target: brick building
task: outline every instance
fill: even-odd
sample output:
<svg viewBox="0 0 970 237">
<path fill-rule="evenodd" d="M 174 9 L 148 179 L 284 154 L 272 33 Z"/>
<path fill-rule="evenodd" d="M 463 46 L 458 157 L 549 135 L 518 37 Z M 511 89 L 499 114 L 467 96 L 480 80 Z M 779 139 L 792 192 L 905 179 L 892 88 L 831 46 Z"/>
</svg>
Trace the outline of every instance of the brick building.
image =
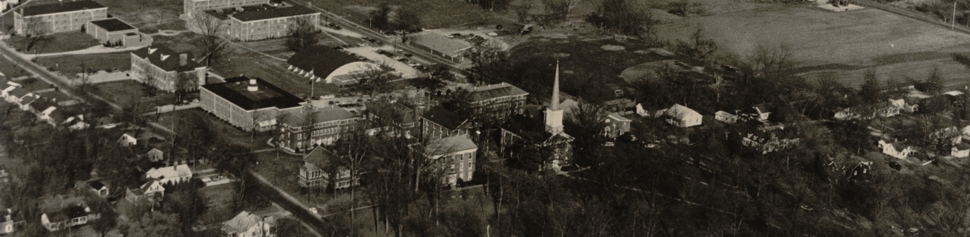
<svg viewBox="0 0 970 237">
<path fill-rule="evenodd" d="M 451 186 L 456 186 L 458 183 L 471 181 L 475 170 L 475 164 L 477 145 L 469 138 L 468 134 L 461 134 L 432 140 L 422 147 L 412 146 L 415 151 L 419 151 L 430 160 L 432 160 L 432 166 L 435 170 L 430 172 L 440 172 L 442 175 L 442 182 Z"/>
<path fill-rule="evenodd" d="M 121 46 L 136 48 L 152 44 L 152 36 L 140 33 L 137 28 L 134 27 L 127 23 L 116 18 L 108 18 L 108 19 L 89 21 L 85 27 L 85 32 L 99 40 L 102 44 L 107 43 L 115 44 L 119 42 Z"/>
<path fill-rule="evenodd" d="M 131 52 L 131 68 L 130 73 L 133 79 L 165 91 L 173 92 L 177 89 L 195 90 L 200 85 L 205 84 L 205 77 L 206 67 L 196 61 L 191 57 L 191 53 L 179 53 L 166 47 L 157 45 L 152 45 Z M 185 81 L 185 85 L 180 85 L 178 81 L 181 76 Z"/>
<path fill-rule="evenodd" d="M 431 140 L 460 135 L 468 135 L 468 130 L 472 125 L 469 118 L 451 111 L 441 106 L 437 106 L 430 109 L 422 115 L 421 124 L 422 139 Z"/>
<path fill-rule="evenodd" d="M 278 139 L 280 139 L 283 149 L 299 152 L 308 150 L 315 146 L 332 144 L 342 136 L 353 131 L 359 118 L 345 109 L 339 107 L 327 108 L 318 108 L 306 107 L 303 109 L 293 111 L 285 116 L 283 118 Z"/>
<path fill-rule="evenodd" d="M 471 97 L 471 106 L 480 114 L 487 114 L 504 118 L 514 113 L 517 114 L 522 112 L 522 107 L 525 103 L 527 97 L 529 93 L 513 85 L 504 82 L 502 83 L 476 87 L 469 90 Z"/>
<path fill-rule="evenodd" d="M 282 7 L 273 7 L 269 6 L 241 12 L 229 15 L 230 23 L 228 29 L 229 36 L 234 39 L 244 41 L 251 41 L 267 39 L 287 37 L 289 34 L 289 28 L 292 27 L 294 19 L 303 17 L 308 18 L 309 21 L 315 28 L 320 18 L 320 12 L 298 5 Z"/>
<path fill-rule="evenodd" d="M 21 35 L 28 34 L 44 34 L 75 31 L 79 31 L 90 21 L 103 19 L 107 18 L 107 7 L 106 7 L 94 1 L 63 2 L 24 7 L 14 13 L 14 29 L 16 33 Z"/>
<path fill-rule="evenodd" d="M 351 183 L 351 175 L 350 170 L 343 166 L 333 167 L 331 162 L 336 155 L 322 147 L 316 147 L 308 154 L 304 156 L 304 165 L 299 168 L 298 181 L 301 187 L 305 188 L 312 187 L 316 187 L 340 189 L 351 187 L 351 185 L 359 185 L 360 177 L 355 177 Z M 330 185 L 331 179 L 331 172 L 336 173 L 336 177 L 332 177 L 336 185 Z"/>
<path fill-rule="evenodd" d="M 190 17 L 197 12 L 202 11 L 216 9 L 232 8 L 246 6 L 254 5 L 269 4 L 270 0 L 183 0 L 183 4 L 184 14 Z"/>
<path fill-rule="evenodd" d="M 298 113 L 302 108 L 303 100 L 279 88 L 260 79 L 242 76 L 228 79 L 223 83 L 201 85 L 200 92 L 200 107 L 210 113 L 234 126 L 246 131 L 252 131 L 255 127 L 256 131 L 267 131 L 274 128 L 277 123 L 276 119 L 280 113 Z"/>
</svg>

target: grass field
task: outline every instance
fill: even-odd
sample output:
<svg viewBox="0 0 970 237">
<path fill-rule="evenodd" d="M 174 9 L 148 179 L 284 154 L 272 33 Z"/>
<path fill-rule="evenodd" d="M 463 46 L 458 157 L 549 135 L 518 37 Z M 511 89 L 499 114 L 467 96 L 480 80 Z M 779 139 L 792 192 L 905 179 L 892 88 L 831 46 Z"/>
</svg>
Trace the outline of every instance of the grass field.
<svg viewBox="0 0 970 237">
<path fill-rule="evenodd" d="M 175 98 L 175 94 L 156 90 L 154 97 L 148 97 L 146 93 L 147 86 L 133 80 L 123 80 L 121 81 L 116 81 L 94 84 L 94 88 L 98 89 L 95 93 L 114 102 L 122 106 L 134 105 L 136 103 L 140 102 L 139 113 L 154 112 L 157 105 L 171 104 Z"/>
<path fill-rule="evenodd" d="M 76 55 L 66 55 L 43 57 L 36 58 L 36 62 L 40 65 L 44 66 L 50 70 L 55 71 L 72 78 L 76 78 L 78 73 L 82 73 L 82 62 L 88 71 L 97 71 L 101 70 L 110 71 L 126 71 L 130 69 L 130 53 L 126 52 L 121 52 L 117 53 L 90 54 Z"/>
<path fill-rule="evenodd" d="M 29 53 L 52 53 L 78 50 L 100 45 L 100 42 L 92 36 L 81 32 L 66 32 L 62 33 L 49 34 L 45 40 L 39 41 L 27 50 L 25 52 L 25 38 L 21 36 L 13 36 L 3 41 L 9 46 L 20 52 Z"/>
<path fill-rule="evenodd" d="M 412 1 L 395 1 L 389 2 L 393 5 L 400 5 L 404 8 L 412 11 L 418 15 L 424 28 L 443 28 L 471 24 L 500 24 L 509 20 L 491 14 L 477 5 L 463 1 L 451 0 L 414 0 Z M 318 6 L 334 13 L 342 16 L 363 26 L 368 26 L 368 13 L 379 5 L 383 0 L 312 0 L 313 6 Z"/>
<path fill-rule="evenodd" d="M 138 28 L 140 32 L 153 33 L 160 29 L 175 30 L 185 30 L 184 21 L 177 17 L 183 12 L 183 1 L 179 0 L 145 0 L 141 1 L 119 0 L 98 0 L 97 2 L 108 7 L 108 14 L 124 21 Z M 55 3 L 60 0 L 34 0 L 29 4 L 33 5 L 40 4 Z"/>
<path fill-rule="evenodd" d="M 791 48 L 791 58 L 801 66 L 800 74 L 811 80 L 822 77 L 833 77 L 853 87 L 861 84 L 862 72 L 873 69 L 881 80 L 925 79 L 934 68 L 938 68 L 947 85 L 955 85 L 967 79 L 967 69 L 950 58 L 949 53 L 970 51 L 970 36 L 950 31 L 934 25 L 875 9 L 867 9 L 838 13 L 821 10 L 806 4 L 788 4 L 784 5 L 773 5 L 761 9 L 691 18 L 658 27 L 658 34 L 669 40 L 684 39 L 698 26 L 703 27 L 707 36 L 713 38 L 725 52 L 739 55 L 744 58 L 760 45 L 769 46 L 783 44 Z M 738 26 L 754 26 L 741 29 Z"/>
<path fill-rule="evenodd" d="M 206 205 L 208 209 L 199 220 L 208 223 L 225 221 L 233 217 L 236 213 L 232 213 L 232 205 L 235 197 L 234 188 L 235 184 L 234 183 L 220 185 L 203 187 L 200 191 L 207 203 Z"/>
<path fill-rule="evenodd" d="M 4 74 L 8 78 L 15 78 L 23 76 L 30 76 L 30 74 L 25 70 L 16 65 L 12 62 L 6 59 L 7 58 L 0 57 L 0 73 Z"/>
</svg>

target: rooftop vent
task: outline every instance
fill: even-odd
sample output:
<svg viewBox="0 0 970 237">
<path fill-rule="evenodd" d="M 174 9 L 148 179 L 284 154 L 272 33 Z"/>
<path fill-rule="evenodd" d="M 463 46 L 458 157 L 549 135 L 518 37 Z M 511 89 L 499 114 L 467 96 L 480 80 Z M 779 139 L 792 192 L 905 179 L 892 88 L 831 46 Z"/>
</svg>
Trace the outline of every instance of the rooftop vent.
<svg viewBox="0 0 970 237">
<path fill-rule="evenodd" d="M 153 48 L 149 47 L 148 50 L 149 54 L 150 54 L 154 53 L 157 49 L 158 48 Z"/>
<path fill-rule="evenodd" d="M 160 57 L 160 59 L 161 61 L 165 61 L 170 55 L 161 54 Z"/>
<path fill-rule="evenodd" d="M 253 92 L 258 91 L 258 87 L 257 84 L 256 79 L 250 79 L 249 84 L 247 88 L 247 90 Z"/>
</svg>

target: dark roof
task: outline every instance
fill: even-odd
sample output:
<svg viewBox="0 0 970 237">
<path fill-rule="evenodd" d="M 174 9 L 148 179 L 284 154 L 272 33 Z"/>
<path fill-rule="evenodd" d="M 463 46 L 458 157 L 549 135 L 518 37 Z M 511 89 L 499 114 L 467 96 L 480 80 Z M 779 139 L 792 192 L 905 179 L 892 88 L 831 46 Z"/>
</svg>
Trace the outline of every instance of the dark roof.
<svg viewBox="0 0 970 237">
<path fill-rule="evenodd" d="M 380 115 L 387 115 L 393 117 L 387 118 L 383 118 L 389 120 L 394 123 L 398 123 L 400 125 L 411 123 L 414 123 L 416 118 L 414 109 L 408 106 L 401 103 L 391 103 L 387 101 L 383 100 L 374 100 L 366 103 L 367 112 L 371 114 Z M 384 113 L 378 112 L 375 110 L 387 110 L 384 112 L 391 112 L 389 113 Z"/>
<path fill-rule="evenodd" d="M 464 116 L 459 115 L 441 106 L 436 106 L 431 109 L 422 115 L 423 118 L 445 127 L 452 130 L 456 129 L 464 123 L 468 118 Z"/>
<path fill-rule="evenodd" d="M 315 109 L 314 114 L 315 118 L 313 121 L 320 123 L 332 121 L 352 119 L 356 117 L 350 112 L 343 108 L 337 107 L 332 108 L 319 108 Z M 293 126 L 304 126 L 306 114 L 305 110 L 301 110 L 296 113 L 291 113 L 286 116 L 282 122 L 288 125 Z"/>
<path fill-rule="evenodd" d="M 80 205 L 73 205 L 62 209 L 56 212 L 48 213 L 48 219 L 52 222 L 57 222 L 64 221 L 79 217 L 86 216 L 87 214 L 84 207 Z"/>
<path fill-rule="evenodd" d="M 34 109 L 38 112 L 40 112 L 48 108 L 56 105 L 56 103 L 45 98 L 42 98 L 37 100 L 30 104 L 30 107 Z"/>
<path fill-rule="evenodd" d="M 104 29 L 109 32 L 119 31 L 126 30 L 135 29 L 134 27 L 116 18 L 110 18 L 108 19 L 92 21 L 90 22 Z"/>
<path fill-rule="evenodd" d="M 187 59 L 185 66 L 180 66 L 180 53 L 161 45 L 152 45 L 133 51 L 131 54 L 143 59 L 147 58 L 149 62 L 167 71 L 175 71 L 173 70 L 184 71 L 193 70 L 198 67 L 203 67 L 200 63 L 194 61 L 191 52 L 185 52 Z"/>
<path fill-rule="evenodd" d="M 316 11 L 299 5 L 294 5 L 290 7 L 270 8 L 263 10 L 251 11 L 247 11 L 231 15 L 229 17 L 237 19 L 241 21 L 249 21 L 269 19 L 275 18 L 295 16 L 311 14 L 315 13 L 320 14 Z"/>
<path fill-rule="evenodd" d="M 471 91 L 472 101 L 478 101 L 502 97 L 507 96 L 511 96 L 528 95 L 529 93 L 513 85 L 504 82 L 502 83 L 478 87 L 472 89 Z"/>
<path fill-rule="evenodd" d="M 202 87 L 244 109 L 249 110 L 260 108 L 270 107 L 274 106 L 278 108 L 288 108 L 300 105 L 303 100 L 259 78 L 254 78 L 257 82 L 258 90 L 254 92 L 246 90 L 249 84 L 250 78 L 243 76 L 226 79 L 226 82 L 222 83 L 202 85 Z"/>
<path fill-rule="evenodd" d="M 91 181 L 93 182 L 89 182 L 89 186 L 96 190 L 100 190 L 101 189 L 105 186 L 102 182 L 98 181 Z"/>
<path fill-rule="evenodd" d="M 288 64 L 303 70 L 306 71 L 313 71 L 313 74 L 321 78 L 326 78 L 334 71 L 340 67 L 347 64 L 360 61 L 360 60 L 350 55 L 332 48 L 323 46 L 315 46 L 299 51 L 287 60 Z"/>
<path fill-rule="evenodd" d="M 322 147 L 316 147 L 308 154 L 304 157 L 305 161 L 318 167 L 322 169 L 328 166 L 331 158 L 333 158 L 334 154 L 328 150 Z"/>
<path fill-rule="evenodd" d="M 106 8 L 106 7 L 94 1 L 78 1 L 76 2 L 62 2 L 49 4 L 29 6 L 22 9 L 24 16 L 29 16 L 65 12 L 76 11 L 88 9 Z"/>
</svg>

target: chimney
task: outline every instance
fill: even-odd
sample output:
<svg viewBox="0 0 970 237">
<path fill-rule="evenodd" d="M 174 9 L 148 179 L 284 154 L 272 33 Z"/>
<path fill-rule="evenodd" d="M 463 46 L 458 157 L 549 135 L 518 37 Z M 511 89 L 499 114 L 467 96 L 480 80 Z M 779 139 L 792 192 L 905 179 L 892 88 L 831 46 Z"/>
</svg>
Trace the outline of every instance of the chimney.
<svg viewBox="0 0 970 237">
<path fill-rule="evenodd" d="M 180 62 L 179 60 L 179 65 L 182 66 L 186 66 L 188 58 L 187 57 L 187 53 L 181 53 L 179 56 Z"/>
<path fill-rule="evenodd" d="M 247 90 L 253 92 L 258 91 L 258 88 L 256 79 L 250 79 L 249 82 L 249 86 L 248 84 Z"/>
</svg>

